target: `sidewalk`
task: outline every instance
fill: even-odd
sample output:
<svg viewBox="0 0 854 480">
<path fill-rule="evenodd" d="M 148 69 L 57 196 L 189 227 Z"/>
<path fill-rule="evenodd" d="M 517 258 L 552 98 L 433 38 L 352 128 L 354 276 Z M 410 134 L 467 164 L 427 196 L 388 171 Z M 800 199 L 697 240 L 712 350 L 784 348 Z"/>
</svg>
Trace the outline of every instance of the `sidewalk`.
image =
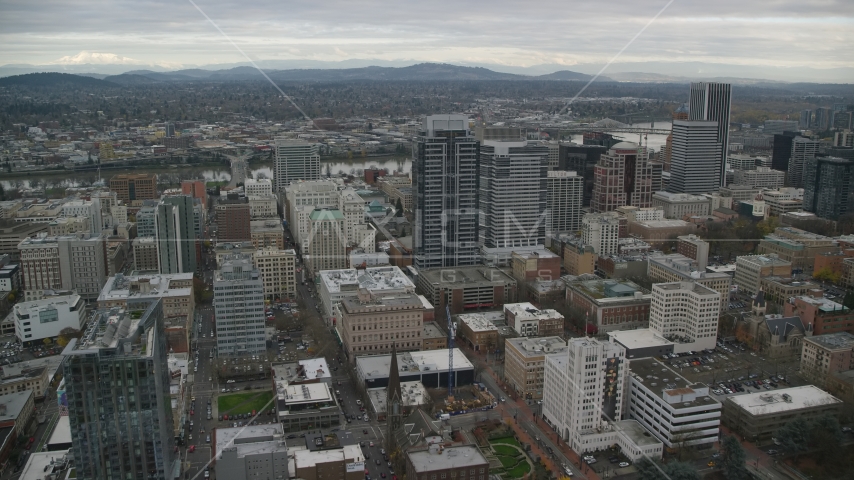
<svg viewBox="0 0 854 480">
<path fill-rule="evenodd" d="M 591 480 L 599 480 L 599 475 L 586 464 L 581 462 L 579 455 L 575 452 L 544 422 L 540 422 L 524 399 L 520 399 L 516 393 L 498 376 L 490 365 L 485 362 L 480 352 L 475 352 L 461 345 L 482 369 L 484 373 L 490 375 L 497 384 L 512 402 L 512 407 L 509 403 L 500 402 L 496 410 L 500 412 L 503 418 L 513 429 L 520 441 L 530 444 L 532 454 L 538 455 L 549 470 L 559 477 L 565 476 L 560 467 L 548 454 L 519 424 L 520 420 L 528 421 L 537 427 L 553 441 L 567 459 L 574 463 L 583 476 Z M 511 409 L 518 413 L 517 420 L 513 420 L 513 413 Z"/>
</svg>

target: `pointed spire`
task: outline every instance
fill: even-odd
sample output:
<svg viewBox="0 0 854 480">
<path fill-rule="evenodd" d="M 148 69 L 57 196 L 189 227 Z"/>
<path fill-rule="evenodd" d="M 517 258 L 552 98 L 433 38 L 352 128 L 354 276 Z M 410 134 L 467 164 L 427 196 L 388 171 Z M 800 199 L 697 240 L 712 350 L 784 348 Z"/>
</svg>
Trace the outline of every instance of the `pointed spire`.
<svg viewBox="0 0 854 480">
<path fill-rule="evenodd" d="M 391 356 L 388 387 L 387 390 L 387 408 L 391 408 L 393 399 L 399 402 L 402 396 L 400 382 L 396 348 L 396 343 L 393 343 Z"/>
</svg>

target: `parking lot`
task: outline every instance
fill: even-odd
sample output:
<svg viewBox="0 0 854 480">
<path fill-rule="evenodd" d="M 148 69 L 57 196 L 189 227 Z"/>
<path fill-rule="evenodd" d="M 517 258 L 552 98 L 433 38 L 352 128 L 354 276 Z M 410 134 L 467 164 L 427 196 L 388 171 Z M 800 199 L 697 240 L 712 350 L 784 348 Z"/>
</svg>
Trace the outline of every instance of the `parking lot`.
<svg viewBox="0 0 854 480">
<path fill-rule="evenodd" d="M 720 344 L 712 351 L 692 352 L 660 359 L 690 381 L 704 383 L 710 386 L 712 395 L 722 402 L 729 395 L 745 394 L 803 385 L 804 383 L 798 374 L 799 361 L 797 357 L 791 356 L 779 358 L 766 358 L 754 352 L 749 351 L 745 346 L 737 343 L 729 344 Z"/>
</svg>

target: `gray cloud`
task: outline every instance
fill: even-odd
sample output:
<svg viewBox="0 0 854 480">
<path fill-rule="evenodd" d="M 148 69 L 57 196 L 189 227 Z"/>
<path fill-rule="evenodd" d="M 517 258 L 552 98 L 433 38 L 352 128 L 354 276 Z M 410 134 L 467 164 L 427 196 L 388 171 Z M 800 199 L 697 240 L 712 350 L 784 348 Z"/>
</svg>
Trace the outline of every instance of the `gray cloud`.
<svg viewBox="0 0 854 480">
<path fill-rule="evenodd" d="M 379 59 L 503 64 L 512 66 L 605 63 L 667 2 L 650 0 L 590 2 L 545 1 L 525 3 L 504 1 L 464 3 L 441 0 L 430 2 L 344 1 L 301 2 L 197 0 L 197 4 L 254 59 L 310 59 L 314 60 Z M 854 36 L 854 13 L 849 0 L 814 2 L 780 0 L 763 2 L 678 0 L 621 56 L 619 62 L 688 61 L 766 66 L 849 67 L 854 63 L 847 54 Z M 39 1 L 6 0 L 0 6 L 0 63 L 47 63 L 82 51 L 108 53 L 149 64 L 196 65 L 244 61 L 241 55 L 186 1 Z"/>
</svg>

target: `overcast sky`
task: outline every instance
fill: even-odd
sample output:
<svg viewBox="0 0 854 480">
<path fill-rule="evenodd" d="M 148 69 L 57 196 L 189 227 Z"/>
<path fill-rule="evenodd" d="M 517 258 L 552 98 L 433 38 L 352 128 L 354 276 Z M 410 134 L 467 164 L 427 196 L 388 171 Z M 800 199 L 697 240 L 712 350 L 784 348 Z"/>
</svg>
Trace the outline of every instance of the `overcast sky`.
<svg viewBox="0 0 854 480">
<path fill-rule="evenodd" d="M 315 0 L 311 2 L 195 0 L 200 8 L 253 59 L 274 60 L 306 59 L 332 61 L 351 59 L 403 60 L 514 65 L 562 64 L 570 68 L 575 64 L 605 63 L 618 52 L 667 4 L 667 0 L 537 1 L 397 1 Z M 172 67 L 246 61 L 189 1 L 119 0 L 1 0 L 0 11 L 0 64 L 99 63 L 154 64 Z M 854 2 L 850 0 L 676 0 L 624 51 L 618 62 L 659 61 L 693 61 L 759 66 L 851 67 L 854 63 L 851 48 L 854 37 Z"/>
</svg>

